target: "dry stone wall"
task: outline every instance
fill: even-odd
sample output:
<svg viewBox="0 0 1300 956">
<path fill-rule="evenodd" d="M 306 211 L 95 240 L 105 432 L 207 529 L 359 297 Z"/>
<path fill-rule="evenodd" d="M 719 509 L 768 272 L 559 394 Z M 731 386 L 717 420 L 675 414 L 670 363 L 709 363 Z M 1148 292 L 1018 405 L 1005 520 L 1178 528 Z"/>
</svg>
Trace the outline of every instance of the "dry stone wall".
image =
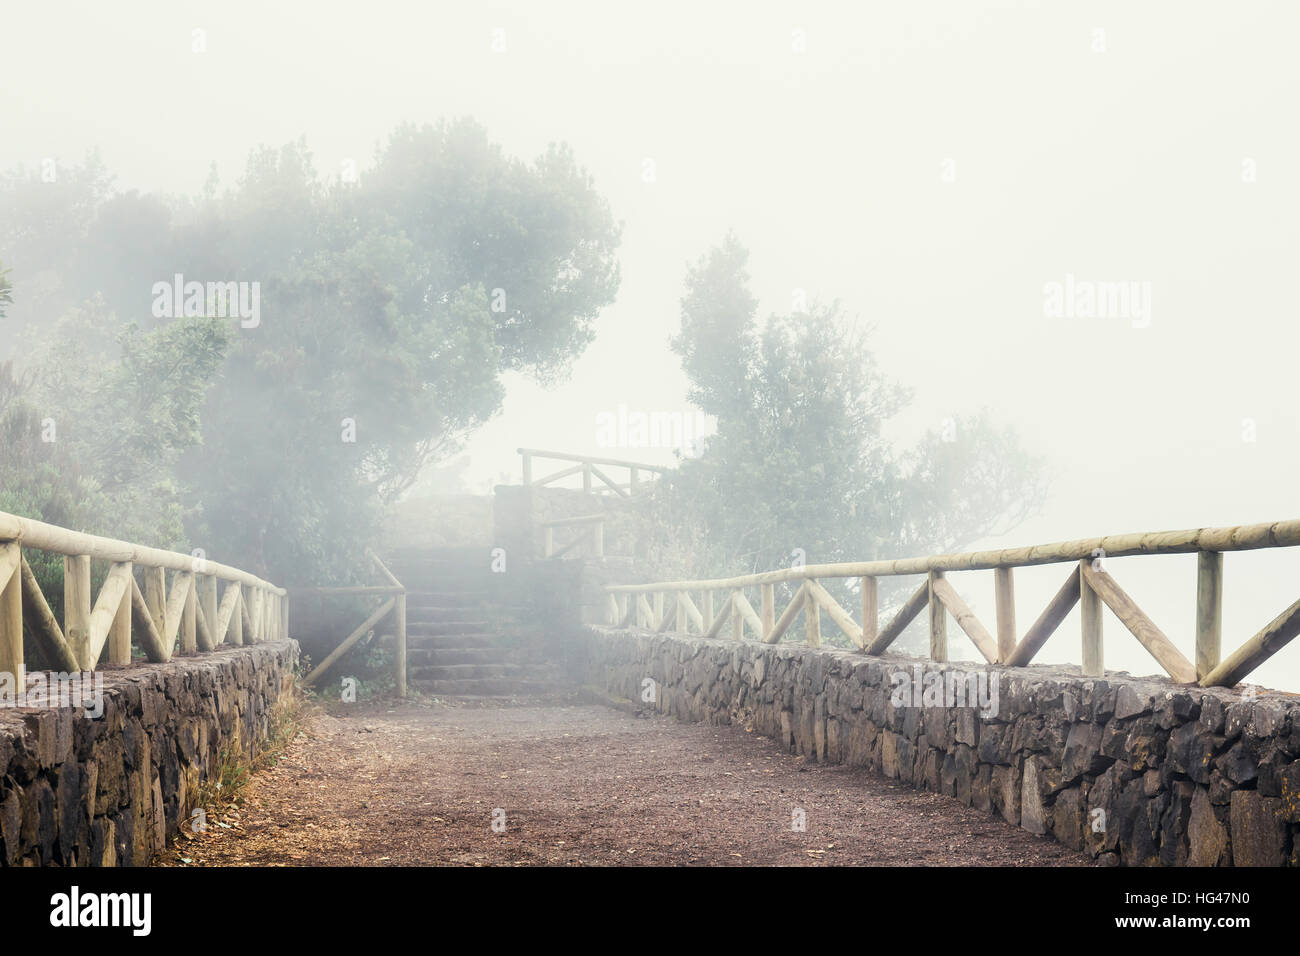
<svg viewBox="0 0 1300 956">
<path fill-rule="evenodd" d="M 282 640 L 181 658 L 162 664 L 141 664 L 103 671 L 102 696 L 91 710 L 103 712 L 91 717 L 85 708 L 0 709 L 0 865 L 145 865 L 166 845 L 189 815 L 201 786 L 220 764 L 223 753 L 250 757 L 262 749 L 269 733 L 273 708 L 291 688 L 298 656 L 297 641 Z"/>
<path fill-rule="evenodd" d="M 1296 865 L 1300 857 L 1300 704 L 1288 696 L 1261 693 L 1255 700 L 1225 689 L 1206 689 L 1117 674 L 1090 680 L 1071 667 L 1006 668 L 962 663 L 940 664 L 900 657 L 871 658 L 856 652 L 651 634 L 643 630 L 592 628 L 584 635 L 584 681 L 610 695 L 639 703 L 682 720 L 744 725 L 811 759 L 869 767 L 909 785 L 941 793 L 1088 854 L 1104 865 Z"/>
</svg>

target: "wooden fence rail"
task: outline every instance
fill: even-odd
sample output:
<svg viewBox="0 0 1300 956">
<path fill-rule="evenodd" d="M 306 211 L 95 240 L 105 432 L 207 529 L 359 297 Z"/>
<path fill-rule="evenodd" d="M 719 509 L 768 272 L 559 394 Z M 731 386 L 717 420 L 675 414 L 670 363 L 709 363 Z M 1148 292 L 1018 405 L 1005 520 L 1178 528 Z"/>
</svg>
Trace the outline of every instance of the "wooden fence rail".
<svg viewBox="0 0 1300 956">
<path fill-rule="evenodd" d="M 670 470 L 664 467 L 612 458 L 603 458 L 525 448 L 518 448 L 518 452 L 522 457 L 524 486 L 539 487 L 552 484 L 574 475 L 582 475 L 582 491 L 589 493 L 617 494 L 625 499 L 645 490 L 658 476 Z M 542 459 L 575 463 L 538 478 L 533 475 L 533 466 L 536 459 Z M 627 480 L 623 482 L 616 481 L 605 469 L 627 469 Z"/>
<path fill-rule="evenodd" d="M 239 645 L 283 638 L 288 635 L 288 601 L 286 591 L 246 571 L 213 562 L 196 554 L 187 555 L 87 534 L 0 512 L 0 675 L 12 675 L 19 693 L 26 686 L 25 627 L 47 660 L 68 671 L 93 671 L 105 656 L 110 664 L 130 664 L 133 636 L 150 662 L 165 662 L 175 655 L 212 650 L 224 643 Z M 23 554 L 26 549 L 64 555 L 64 619 L 61 627 Z M 91 559 L 108 560 L 109 569 L 92 604 Z"/>
<path fill-rule="evenodd" d="M 590 543 L 589 550 L 592 557 L 604 557 L 604 536 L 606 516 L 602 513 L 539 521 L 538 526 L 543 530 L 544 542 L 544 558 L 559 557 L 586 541 Z M 554 535 L 555 528 L 570 528 L 579 527 L 578 533 L 572 537 L 570 541 L 557 550 L 555 546 Z"/>
<path fill-rule="evenodd" d="M 1175 682 L 1232 687 L 1300 633 L 1300 599 L 1287 608 L 1225 659 L 1221 658 L 1223 552 L 1300 546 L 1300 519 L 1262 524 L 1111 536 L 1018 548 L 867 562 L 812 565 L 721 579 L 607 586 L 607 618 L 610 623 L 684 632 L 717 637 L 730 619 L 733 639 L 743 640 L 746 625 L 761 642 L 778 643 L 802 610 L 807 642 L 819 646 L 821 610 L 864 654 L 881 655 L 924 608 L 928 608 L 931 660 L 948 660 L 947 621 L 950 616 L 988 662 L 1025 667 L 1077 603 L 1081 608 L 1083 674 L 1097 678 L 1104 674 L 1101 606 L 1107 606 Z M 1189 660 L 1118 584 L 1103 565 L 1107 557 L 1197 553 L 1195 660 Z M 1018 641 L 1016 634 L 1013 568 L 1054 563 L 1074 563 L 1057 594 Z M 994 573 L 996 626 L 992 633 L 980 622 L 944 576 L 948 572 L 991 569 Z M 876 583 L 882 576 L 925 575 L 925 579 L 888 622 L 879 622 Z M 861 614 L 857 622 L 818 581 L 859 578 Z M 775 584 L 798 582 L 790 602 L 778 618 L 775 613 Z M 747 600 L 745 588 L 759 589 L 761 615 Z M 726 592 L 715 615 L 715 592 Z M 665 613 L 665 597 L 672 599 L 673 617 Z"/>
<path fill-rule="evenodd" d="M 368 548 L 365 553 L 375 564 L 388 584 L 376 586 L 343 586 L 294 589 L 296 594 L 309 595 L 379 595 L 387 598 L 304 678 L 304 684 L 311 685 L 391 613 L 396 639 L 394 666 L 394 675 L 397 692 L 400 697 L 407 696 L 407 590 L 376 554 Z"/>
</svg>

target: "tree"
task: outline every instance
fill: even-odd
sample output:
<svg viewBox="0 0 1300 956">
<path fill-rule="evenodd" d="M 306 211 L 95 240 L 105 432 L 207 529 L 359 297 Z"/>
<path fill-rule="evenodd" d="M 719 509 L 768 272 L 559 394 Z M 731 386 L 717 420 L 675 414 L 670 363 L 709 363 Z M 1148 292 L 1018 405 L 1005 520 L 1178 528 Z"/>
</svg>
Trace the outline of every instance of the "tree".
<svg viewBox="0 0 1300 956">
<path fill-rule="evenodd" d="M 837 305 L 814 306 L 805 314 L 773 316 L 759 327 L 755 300 L 748 291 L 747 252 L 731 235 L 688 271 L 680 332 L 672 341 L 689 379 L 691 400 L 717 419 L 717 432 L 706 441 L 704 455 L 681 463 L 656 492 L 669 500 L 656 513 L 673 516 L 658 555 L 678 573 L 698 577 L 727 576 L 786 566 L 794 562 L 824 563 L 949 551 L 1018 521 L 1041 500 L 1040 464 L 1020 447 L 1012 432 L 996 429 L 984 414 L 958 417 L 908 450 L 895 448 L 883 437 L 883 426 L 908 404 L 909 391 L 885 379 L 869 347 L 869 331 L 845 318 Z M 896 597 L 898 589 L 887 585 L 881 599 Z M 841 582 L 841 598 L 853 584 Z"/>
<path fill-rule="evenodd" d="M 594 318 L 617 292 L 619 225 L 568 147 L 554 145 L 530 163 L 507 156 L 475 122 L 461 120 L 395 130 L 359 182 L 329 182 L 318 176 L 305 141 L 252 151 L 239 182 L 220 195 L 214 173 L 197 198 L 117 193 L 97 157 L 59 171 L 55 184 L 23 171 L 0 177 L 0 252 L 26 277 L 41 276 L 38 297 L 10 316 L 10 326 L 46 339 L 40 401 L 59 404 L 67 451 L 86 463 L 89 483 L 120 500 L 134 496 L 119 518 L 156 502 L 159 523 L 138 540 L 165 547 L 180 539 L 278 583 L 342 582 L 359 568 L 361 547 L 373 540 L 382 508 L 409 488 L 424 467 L 455 452 L 467 434 L 500 409 L 503 373 L 517 370 L 547 382 L 557 379 L 591 339 Z M 180 273 L 186 281 L 244 283 L 259 295 L 261 322 L 153 310 L 153 286 Z M 173 365 L 179 349 L 192 351 L 192 360 Z M 52 319 L 67 317 L 57 334 Z"/>
</svg>

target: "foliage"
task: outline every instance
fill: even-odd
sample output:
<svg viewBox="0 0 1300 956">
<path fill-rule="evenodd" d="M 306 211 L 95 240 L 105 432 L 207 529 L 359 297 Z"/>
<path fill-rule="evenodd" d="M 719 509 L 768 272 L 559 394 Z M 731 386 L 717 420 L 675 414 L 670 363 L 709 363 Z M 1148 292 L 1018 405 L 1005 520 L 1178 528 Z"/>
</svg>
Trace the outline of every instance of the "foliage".
<svg viewBox="0 0 1300 956">
<path fill-rule="evenodd" d="M 184 539 L 222 560 L 284 583 L 345 583 L 356 571 L 361 546 L 375 540 L 381 508 L 411 486 L 425 466 L 457 451 L 468 432 L 497 412 L 503 397 L 501 374 L 515 369 L 549 382 L 562 374 L 591 338 L 594 318 L 617 291 L 619 226 L 568 148 L 554 145 L 531 163 L 507 157 L 476 123 L 461 121 L 397 128 L 357 183 L 321 180 L 304 142 L 254 150 L 235 187 L 219 194 L 214 179 L 196 199 L 114 192 L 96 155 L 48 183 L 21 172 L 0 177 L 0 252 L 19 269 L 33 298 L 8 316 L 15 337 L 45 339 L 37 377 L 42 416 L 53 415 L 92 492 L 114 497 L 114 534 L 164 547 Z M 261 321 L 154 314 L 153 285 L 181 274 L 187 281 L 256 283 Z M 142 519 L 151 502 L 153 528 Z"/>
<path fill-rule="evenodd" d="M 692 400 L 719 423 L 701 458 L 684 460 L 659 486 L 655 513 L 672 517 L 656 552 L 659 561 L 693 577 L 727 576 L 786 566 L 800 560 L 814 564 L 949 551 L 1022 519 L 1041 499 L 1041 464 L 1024 451 L 1011 431 L 997 429 L 984 414 L 955 417 L 947 431 L 932 429 L 914 448 L 896 449 L 884 437 L 883 426 L 907 405 L 908 392 L 885 378 L 869 348 L 867 331 L 845 319 L 837 306 L 813 306 L 806 314 L 773 316 L 760 326 L 746 271 L 747 253 L 732 235 L 688 272 L 680 332 L 672 342 L 690 380 Z M 849 585 L 842 582 L 840 597 L 847 598 Z M 888 585 L 881 597 L 896 597 Z"/>
</svg>

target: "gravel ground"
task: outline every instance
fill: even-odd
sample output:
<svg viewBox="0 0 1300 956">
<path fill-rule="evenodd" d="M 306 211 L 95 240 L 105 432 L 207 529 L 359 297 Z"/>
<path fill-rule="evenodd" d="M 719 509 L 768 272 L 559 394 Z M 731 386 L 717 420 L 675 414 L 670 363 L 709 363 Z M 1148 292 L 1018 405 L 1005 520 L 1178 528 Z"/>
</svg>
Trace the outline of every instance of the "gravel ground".
<svg viewBox="0 0 1300 956">
<path fill-rule="evenodd" d="M 905 788 L 866 770 L 820 765 L 780 752 L 773 742 L 738 728 L 679 723 L 664 717 L 638 717 L 608 708 L 553 701 L 508 705 L 443 701 L 386 706 L 361 705 L 316 712 L 275 766 L 257 775 L 244 791 L 241 807 L 208 816 L 208 832 L 183 836 L 158 862 L 170 866 L 495 865 L 988 865 L 1087 866 L 1086 857 L 941 796 Z M 803 810 L 806 830 L 794 830 L 795 810 Z"/>
</svg>

